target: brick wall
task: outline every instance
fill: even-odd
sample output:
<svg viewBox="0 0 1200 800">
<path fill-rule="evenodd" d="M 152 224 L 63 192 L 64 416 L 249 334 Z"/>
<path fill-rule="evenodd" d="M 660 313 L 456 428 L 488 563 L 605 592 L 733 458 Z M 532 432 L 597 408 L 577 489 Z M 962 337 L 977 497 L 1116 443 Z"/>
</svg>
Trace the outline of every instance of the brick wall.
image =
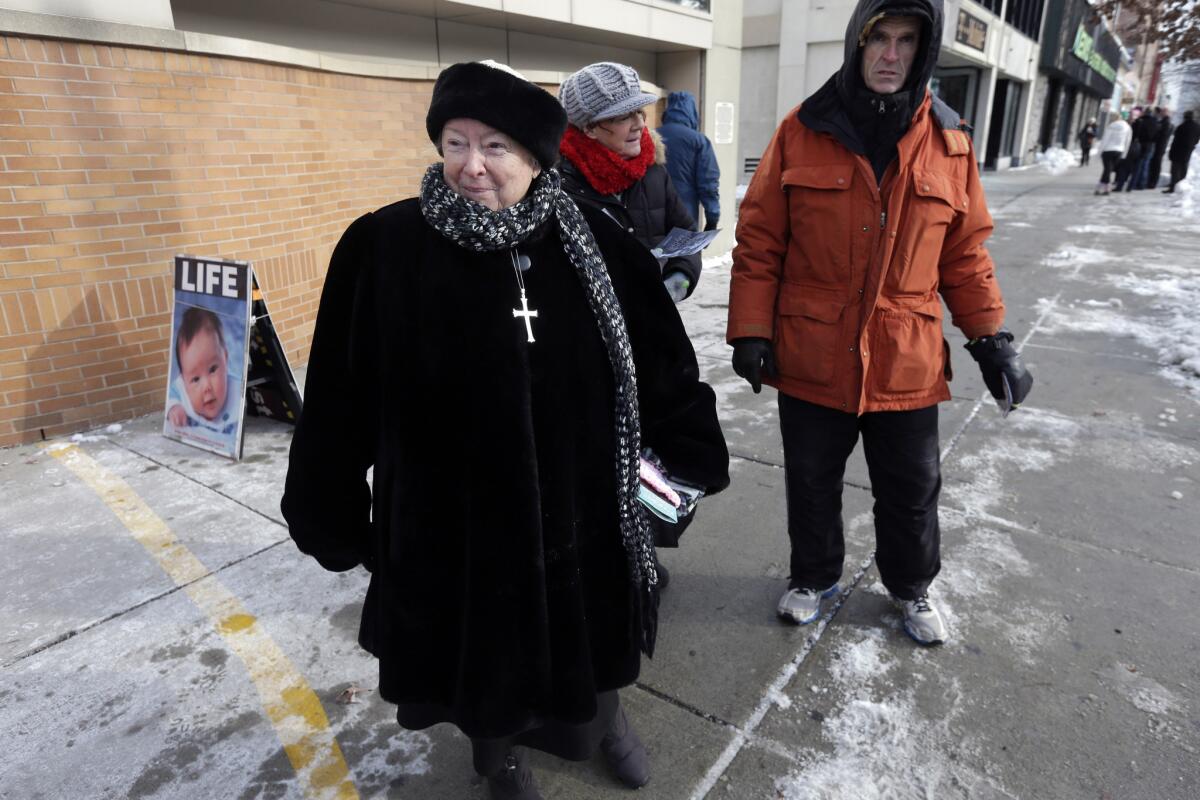
<svg viewBox="0 0 1200 800">
<path fill-rule="evenodd" d="M 253 262 L 290 359 L 305 363 L 319 293 L 331 248 L 357 215 L 414 193 L 426 165 L 436 158 L 422 126 L 432 82 L 365 78 L 216 57 L 24 38 L 0 38 L 0 343 L 0 446 L 33 441 L 162 409 L 171 311 L 170 273 L 173 255 L 184 252 Z"/>
</svg>

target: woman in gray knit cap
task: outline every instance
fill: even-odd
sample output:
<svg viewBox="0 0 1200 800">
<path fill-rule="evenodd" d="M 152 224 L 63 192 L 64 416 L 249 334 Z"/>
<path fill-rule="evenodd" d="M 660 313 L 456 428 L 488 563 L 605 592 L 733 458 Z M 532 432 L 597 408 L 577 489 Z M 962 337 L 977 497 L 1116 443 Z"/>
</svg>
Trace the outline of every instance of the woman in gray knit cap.
<svg viewBox="0 0 1200 800">
<path fill-rule="evenodd" d="M 631 66 L 610 62 L 601 62 L 584 67 L 567 78 L 560 87 L 559 98 L 566 111 L 569 124 L 561 146 L 563 188 L 577 203 L 598 209 L 649 248 L 658 244 L 673 228 L 695 229 L 695 220 L 683 204 L 665 168 L 666 150 L 645 123 L 644 107 L 658 101 L 655 95 L 642 91 L 638 74 Z M 691 294 L 698 282 L 701 266 L 699 253 L 691 256 L 670 258 L 662 266 L 663 282 L 676 304 Z"/>
</svg>

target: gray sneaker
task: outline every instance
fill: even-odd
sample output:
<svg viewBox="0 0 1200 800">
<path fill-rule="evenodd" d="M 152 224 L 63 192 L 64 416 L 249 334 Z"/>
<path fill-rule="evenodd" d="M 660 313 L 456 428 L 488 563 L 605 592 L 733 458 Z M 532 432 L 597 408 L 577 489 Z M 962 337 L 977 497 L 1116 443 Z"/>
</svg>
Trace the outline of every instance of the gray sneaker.
<svg viewBox="0 0 1200 800">
<path fill-rule="evenodd" d="M 839 587 L 837 583 L 823 591 L 805 588 L 801 589 L 788 589 L 780 598 L 777 608 L 777 612 L 780 617 L 800 625 L 808 624 L 816 620 L 820 613 L 820 600 L 830 598 L 837 593 Z"/>
<path fill-rule="evenodd" d="M 944 643 L 948 637 L 948 631 L 942 616 L 926 594 L 912 600 L 893 598 L 903 612 L 904 629 L 909 636 L 920 645 L 931 646 Z"/>
</svg>

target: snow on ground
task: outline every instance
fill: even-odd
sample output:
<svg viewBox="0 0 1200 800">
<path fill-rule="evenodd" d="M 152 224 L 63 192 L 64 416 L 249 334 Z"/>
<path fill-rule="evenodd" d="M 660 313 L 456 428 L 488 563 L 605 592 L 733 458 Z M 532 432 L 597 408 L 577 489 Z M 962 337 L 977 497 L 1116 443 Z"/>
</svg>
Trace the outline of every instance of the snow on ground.
<svg viewBox="0 0 1200 800">
<path fill-rule="evenodd" d="M 839 630 L 842 640 L 831 655 L 831 687 L 809 687 L 821 694 L 845 699 L 823 719 L 820 730 L 830 750 L 801 752 L 795 771 L 774 781 L 778 797 L 787 800 L 830 800 L 837 797 L 859 800 L 889 800 L 893 798 L 996 798 L 1013 796 L 994 780 L 966 764 L 978 758 L 960 759 L 958 754 L 974 748 L 955 729 L 957 721 L 967 713 L 962 692 L 956 681 L 949 682 L 936 719 L 928 718 L 920 711 L 914 689 L 895 690 L 888 675 L 897 665 L 891 633 L 881 629 L 852 626 Z"/>
<path fill-rule="evenodd" d="M 1079 162 L 1078 157 L 1071 152 L 1061 148 L 1050 148 L 1034 156 L 1039 167 L 1056 176 L 1065 174 L 1072 167 L 1078 166 Z"/>
<path fill-rule="evenodd" d="M 1155 190 L 1115 195 L 1093 205 L 1087 223 L 1067 228 L 1068 232 L 1081 236 L 1043 259 L 1045 265 L 1065 270 L 1068 277 L 1086 281 L 1090 289 L 1102 284 L 1112 287 L 1116 295 L 1106 300 L 1072 299 L 1067 293 L 1056 302 L 1042 298 L 1036 310 L 1044 316 L 1038 333 L 1054 334 L 1065 331 L 1091 332 L 1132 339 L 1155 353 L 1165 379 L 1186 389 L 1191 398 L 1200 403 L 1200 325 L 1196 325 L 1196 310 L 1200 305 L 1200 264 L 1195 257 L 1195 245 L 1189 234 L 1200 229 L 1200 219 L 1196 213 L 1196 179 L 1180 182 L 1173 197 L 1165 197 Z M 1117 258 L 1104 248 L 1105 241 L 1125 240 L 1136 232 L 1148 239 L 1142 256 Z M 1151 299 L 1148 309 L 1144 303 L 1126 303 L 1120 295 Z M 1192 170 L 1200 169 L 1200 155 L 1193 155 Z"/>
</svg>

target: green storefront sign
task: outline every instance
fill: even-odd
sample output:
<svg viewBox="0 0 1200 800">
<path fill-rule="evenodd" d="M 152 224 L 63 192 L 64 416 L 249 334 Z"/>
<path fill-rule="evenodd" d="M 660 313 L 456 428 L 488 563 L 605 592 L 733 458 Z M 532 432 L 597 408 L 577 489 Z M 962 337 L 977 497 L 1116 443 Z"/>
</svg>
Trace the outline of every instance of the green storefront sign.
<svg viewBox="0 0 1200 800">
<path fill-rule="evenodd" d="M 1110 82 L 1116 82 L 1116 68 L 1111 65 L 1097 52 L 1093 49 L 1094 43 L 1093 37 L 1086 32 L 1085 27 L 1082 23 L 1078 27 L 1072 52 L 1078 58 L 1085 63 L 1093 70 Z"/>
</svg>

